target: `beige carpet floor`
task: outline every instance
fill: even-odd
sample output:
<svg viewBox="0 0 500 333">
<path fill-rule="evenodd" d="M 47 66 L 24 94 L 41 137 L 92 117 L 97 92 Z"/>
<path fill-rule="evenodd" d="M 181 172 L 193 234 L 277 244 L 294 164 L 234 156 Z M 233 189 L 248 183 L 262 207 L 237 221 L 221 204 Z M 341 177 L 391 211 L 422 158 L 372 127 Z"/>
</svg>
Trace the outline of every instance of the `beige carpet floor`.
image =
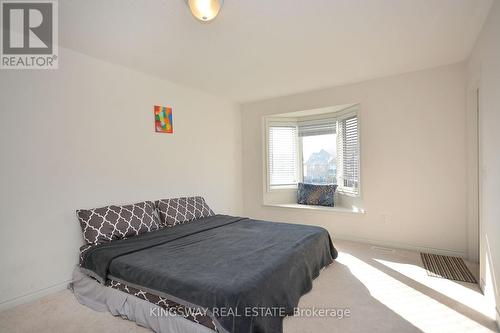
<svg viewBox="0 0 500 333">
<path fill-rule="evenodd" d="M 284 333 L 356 332 L 495 332 L 494 311 L 481 294 L 476 285 L 427 276 L 417 252 L 402 250 L 387 251 L 375 248 L 369 245 L 336 240 L 335 244 L 340 250 L 339 257 L 335 263 L 326 268 L 314 282 L 313 290 L 301 298 L 299 306 L 302 309 L 350 309 L 350 317 L 339 318 L 331 317 L 289 317 L 284 320 Z M 0 313 L 0 332 L 93 332 L 151 332 L 131 322 L 115 317 L 108 313 L 98 313 L 79 304 L 70 291 L 66 290 L 48 296 L 31 303 L 18 306 Z M 469 268 L 477 277 L 477 266 L 468 263 Z"/>
</svg>

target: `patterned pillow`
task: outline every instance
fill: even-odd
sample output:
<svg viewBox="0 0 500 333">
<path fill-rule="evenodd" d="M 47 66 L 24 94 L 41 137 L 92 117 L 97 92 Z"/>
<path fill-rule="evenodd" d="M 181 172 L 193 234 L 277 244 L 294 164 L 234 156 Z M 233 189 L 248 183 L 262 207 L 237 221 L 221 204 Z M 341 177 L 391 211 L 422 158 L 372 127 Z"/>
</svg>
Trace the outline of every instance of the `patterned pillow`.
<svg viewBox="0 0 500 333">
<path fill-rule="evenodd" d="M 162 199 L 155 202 L 159 214 L 160 220 L 163 226 L 170 227 L 203 217 L 216 215 L 214 213 L 206 203 L 203 197 L 197 196 L 195 197 L 186 197 L 167 199 Z"/>
<path fill-rule="evenodd" d="M 120 206 L 113 205 L 104 207 L 87 210 L 77 210 L 77 214 L 82 230 L 85 241 L 91 244 L 98 244 L 129 237 L 152 231 L 157 230 L 160 226 L 155 210 L 154 203 L 149 201 Z"/>
<path fill-rule="evenodd" d="M 338 185 L 321 185 L 302 183 L 298 183 L 298 204 L 313 205 L 330 206 L 334 206 L 334 196 L 337 186 Z"/>
</svg>

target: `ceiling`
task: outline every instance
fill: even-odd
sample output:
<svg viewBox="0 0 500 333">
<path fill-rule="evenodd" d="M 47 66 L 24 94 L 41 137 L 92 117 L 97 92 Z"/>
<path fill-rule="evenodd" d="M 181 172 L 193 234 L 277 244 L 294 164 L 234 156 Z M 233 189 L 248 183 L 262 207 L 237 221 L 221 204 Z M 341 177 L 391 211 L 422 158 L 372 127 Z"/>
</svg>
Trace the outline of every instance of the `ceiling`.
<svg viewBox="0 0 500 333">
<path fill-rule="evenodd" d="M 467 58 L 490 8 L 493 0 L 226 0 L 219 17 L 209 23 L 200 23 L 193 18 L 183 0 L 67 0 L 59 2 L 59 18 L 60 44 L 65 47 L 157 76 L 238 102 L 246 102 L 333 86 L 458 62 Z"/>
</svg>

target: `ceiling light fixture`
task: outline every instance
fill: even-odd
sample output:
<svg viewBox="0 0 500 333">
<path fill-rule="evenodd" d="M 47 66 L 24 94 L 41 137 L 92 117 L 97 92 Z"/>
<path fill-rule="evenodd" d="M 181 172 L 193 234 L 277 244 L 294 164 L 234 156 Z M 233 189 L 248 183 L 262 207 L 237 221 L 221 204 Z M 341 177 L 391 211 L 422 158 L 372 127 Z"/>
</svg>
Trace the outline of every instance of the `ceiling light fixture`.
<svg viewBox="0 0 500 333">
<path fill-rule="evenodd" d="M 218 14 L 223 4 L 223 0 L 186 0 L 187 3 L 194 17 L 201 21 L 206 22 L 213 20 Z"/>
</svg>

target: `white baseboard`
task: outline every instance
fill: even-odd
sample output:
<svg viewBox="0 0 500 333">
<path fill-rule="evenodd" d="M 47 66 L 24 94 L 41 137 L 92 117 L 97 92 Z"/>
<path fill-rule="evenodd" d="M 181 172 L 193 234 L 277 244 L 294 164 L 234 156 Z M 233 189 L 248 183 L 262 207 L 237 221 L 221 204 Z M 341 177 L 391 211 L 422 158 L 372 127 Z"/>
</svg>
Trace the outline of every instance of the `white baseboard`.
<svg viewBox="0 0 500 333">
<path fill-rule="evenodd" d="M 466 251 L 462 251 L 446 249 L 442 249 L 420 246 L 402 243 L 388 241 L 384 241 L 359 237 L 347 235 L 340 235 L 336 234 L 332 237 L 335 239 L 350 241 L 368 244 L 387 247 L 409 250 L 428 253 L 450 256 L 458 257 L 463 258 L 467 258 L 467 254 Z"/>
<path fill-rule="evenodd" d="M 24 304 L 35 300 L 50 294 L 66 289 L 71 280 L 67 280 L 57 284 L 31 292 L 27 294 L 22 295 L 6 300 L 0 301 L 0 311 L 3 311 L 9 309 L 18 305 Z"/>
</svg>

